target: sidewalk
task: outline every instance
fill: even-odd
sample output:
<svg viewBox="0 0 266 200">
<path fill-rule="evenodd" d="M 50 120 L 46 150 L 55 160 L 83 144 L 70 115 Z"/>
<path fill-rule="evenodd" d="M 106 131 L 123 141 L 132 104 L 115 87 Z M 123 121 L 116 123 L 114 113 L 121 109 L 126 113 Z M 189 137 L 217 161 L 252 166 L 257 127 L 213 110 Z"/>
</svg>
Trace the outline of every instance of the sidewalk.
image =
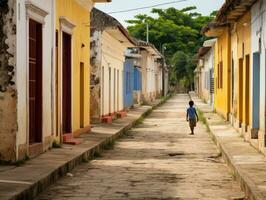
<svg viewBox="0 0 266 200">
<path fill-rule="evenodd" d="M 11 200 L 19 199 L 28 200 L 32 199 L 45 189 L 74 168 L 76 166 L 98 155 L 104 148 L 112 143 L 116 139 L 132 127 L 141 117 L 146 115 L 152 108 L 158 106 L 161 102 L 160 100 L 156 100 L 152 106 L 144 106 L 131 110 L 124 119 L 115 120 L 112 124 L 100 124 L 93 128 L 91 134 L 83 135 L 79 138 L 81 144 L 76 146 L 66 145 L 62 145 L 62 148 L 57 149 L 53 149 L 45 153 L 34 159 L 28 161 L 23 165 L 18 167 L 12 166 L 0 166 L 0 200 Z"/>
<path fill-rule="evenodd" d="M 211 108 L 200 99 L 192 93 L 191 97 L 195 102 L 196 106 L 203 112 L 210 130 L 211 135 L 214 140 L 221 151 L 226 161 L 233 173 L 237 180 L 240 184 L 247 197 L 252 200 L 266 200 L 266 158 L 261 154 L 241 137 L 237 131 L 233 128 L 229 122 L 225 121 L 222 117 L 217 114 L 211 112 Z"/>
</svg>

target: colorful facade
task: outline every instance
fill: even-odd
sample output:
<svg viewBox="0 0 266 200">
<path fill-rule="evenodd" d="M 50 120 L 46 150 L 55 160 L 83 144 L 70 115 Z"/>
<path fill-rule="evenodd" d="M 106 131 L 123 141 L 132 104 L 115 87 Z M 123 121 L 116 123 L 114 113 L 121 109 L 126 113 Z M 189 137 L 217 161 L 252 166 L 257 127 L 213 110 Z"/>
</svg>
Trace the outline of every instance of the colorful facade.
<svg viewBox="0 0 266 200">
<path fill-rule="evenodd" d="M 250 141 L 254 146 L 260 149 L 264 149 L 265 142 L 263 125 L 264 127 L 265 97 L 265 91 L 261 88 L 265 88 L 265 75 L 264 71 L 265 57 L 263 50 L 262 37 L 263 33 L 262 31 L 263 9 L 264 3 L 256 0 L 250 1 L 243 0 L 235 3 L 235 4 L 228 0 L 219 11 L 214 21 L 204 28 L 204 33 L 208 36 L 217 37 L 217 41 L 215 57 L 216 62 L 215 69 L 215 108 L 217 112 L 221 114 L 232 123 L 232 124 L 244 137 L 246 141 Z"/>
<path fill-rule="evenodd" d="M 123 74 L 123 83 L 124 87 L 123 94 L 123 105 L 125 110 L 132 108 L 134 105 L 134 67 L 135 63 L 134 59 L 130 58 L 126 58 L 124 65 Z"/>
<path fill-rule="evenodd" d="M 3 1 L 0 10 L 2 16 L 0 20 L 2 24 L 0 30 L 1 34 L 0 45 L 1 50 L 0 57 L 1 72 L 0 91 L 0 139 L 1 143 L 0 148 L 0 161 L 13 162 L 24 159 L 28 157 L 33 157 L 45 151 L 51 147 L 53 130 L 52 125 L 52 92 L 51 90 L 52 80 L 51 76 L 52 72 L 52 57 L 51 50 L 53 46 L 53 37 L 51 37 L 53 29 L 53 16 L 54 8 L 53 1 L 49 0 L 45 2 L 35 0 L 33 1 L 26 1 Z"/>
<path fill-rule="evenodd" d="M 63 136 L 64 143 L 81 133 L 85 133 L 90 130 L 89 109 L 89 84 L 89 73 L 90 33 L 89 25 L 90 17 L 90 10 L 93 5 L 92 1 L 82 4 L 81 2 L 74 0 L 56 0 L 56 15 L 55 19 L 56 32 L 55 30 L 56 38 L 56 50 L 55 84 L 57 89 L 55 92 L 55 97 L 56 107 L 55 105 L 56 121 L 55 125 L 56 133 L 56 137 L 59 139 L 62 134 Z"/>
<path fill-rule="evenodd" d="M 204 42 L 203 47 L 199 49 L 198 56 L 198 65 L 196 70 L 195 71 L 195 77 L 196 77 L 195 81 L 195 85 L 197 89 L 197 94 L 213 107 L 214 107 L 214 76 L 215 56 L 215 51 L 216 39 L 212 39 Z"/>
<path fill-rule="evenodd" d="M 91 47 L 91 64 L 92 68 L 91 73 L 91 104 L 90 102 L 91 110 L 91 119 L 95 122 L 105 121 L 110 123 L 117 115 L 124 115 L 124 105 L 125 75 L 124 66 L 126 49 L 135 45 L 133 40 L 121 24 L 116 19 L 97 9 L 93 9 L 91 21 L 92 32 Z M 128 86 L 133 89 L 133 83 Z"/>
<path fill-rule="evenodd" d="M 1 26 L 0 30 L 3 37 L 0 42 L 1 51 L 0 56 L 1 70 L 0 95 L 0 137 L 1 141 L 0 150 L 0 160 L 8 162 L 13 162 L 22 160 L 28 157 L 32 158 L 46 151 L 52 147 L 53 142 L 63 142 L 63 138 L 72 140 L 74 136 L 90 131 L 89 110 L 89 79 L 90 30 L 89 25 L 90 15 L 90 11 L 93 6 L 94 2 L 90 1 L 68 0 L 46 1 L 34 0 L 27 1 L 23 0 L 19 1 L 1 1 Z"/>
<path fill-rule="evenodd" d="M 221 114 L 225 119 L 229 119 L 230 109 L 230 97 L 231 91 L 230 74 L 231 66 L 230 62 L 231 58 L 231 43 L 230 32 L 229 27 L 225 26 L 227 27 L 219 27 L 217 31 L 215 28 L 212 28 L 206 32 L 206 35 L 209 36 L 213 37 L 217 37 L 217 41 L 215 46 L 214 65 L 215 65 L 214 70 L 214 88 L 215 96 L 214 107 L 215 111 Z"/>
<path fill-rule="evenodd" d="M 140 63 L 142 78 L 142 84 L 141 82 L 142 90 L 141 99 L 142 99 L 144 103 L 149 103 L 153 101 L 158 97 L 162 95 L 164 82 L 166 76 L 164 75 L 167 73 L 163 73 L 163 57 L 161 54 L 152 44 L 141 41 L 138 41 L 138 46 L 140 49 L 139 53 L 141 57 Z"/>
<path fill-rule="evenodd" d="M 265 11 L 266 7 L 266 1 L 258 1 L 251 7 L 251 66 L 251 100 L 251 128 L 253 133 L 252 136 L 253 140 L 252 141 L 254 146 L 258 148 L 262 152 L 266 155 L 266 139 L 265 135 L 266 125 L 266 103 L 265 98 L 266 100 L 265 86 L 266 82 L 265 75 L 266 73 L 265 69 L 266 63 L 266 32 L 264 31 L 265 27 L 265 23 L 266 15 Z"/>
</svg>

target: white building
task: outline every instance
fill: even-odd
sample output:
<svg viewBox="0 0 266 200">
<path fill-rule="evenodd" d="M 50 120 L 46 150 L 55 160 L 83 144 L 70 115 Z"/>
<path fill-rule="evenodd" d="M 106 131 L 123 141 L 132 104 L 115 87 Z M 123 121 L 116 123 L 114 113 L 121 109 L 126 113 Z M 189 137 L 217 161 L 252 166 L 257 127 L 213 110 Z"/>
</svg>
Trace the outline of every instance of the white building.
<svg viewBox="0 0 266 200">
<path fill-rule="evenodd" d="M 122 114 L 124 109 L 123 102 L 123 91 L 124 87 L 123 84 L 124 72 L 125 52 L 128 47 L 134 47 L 134 42 L 125 29 L 117 20 L 103 12 L 95 8 L 92 10 L 91 25 L 92 34 L 91 43 L 91 107 L 91 119 L 95 122 L 103 120 L 109 122 L 111 122 L 116 113 Z"/>
<path fill-rule="evenodd" d="M 143 101 L 148 102 L 154 101 L 156 98 L 162 95 L 163 87 L 163 81 L 165 81 L 165 79 L 163 79 L 163 67 L 162 65 L 163 61 L 163 57 L 159 51 L 152 44 L 141 41 L 140 40 L 138 45 L 140 49 L 140 54 L 142 58 L 140 63 L 142 71 L 142 97 Z"/>
<path fill-rule="evenodd" d="M 195 82 L 196 90 L 199 96 L 204 99 L 207 103 L 213 106 L 214 106 L 214 75 L 215 55 L 215 49 L 216 39 L 212 39 L 204 42 L 203 47 L 199 50 L 198 57 L 199 59 L 197 68 L 195 71 Z"/>
<path fill-rule="evenodd" d="M 0 106 L 0 139 L 1 143 L 0 148 L 0 160 L 11 161 L 21 160 L 28 156 L 33 157 L 46 150 L 51 146 L 53 129 L 52 126 L 52 97 L 53 57 L 54 31 L 53 33 L 54 21 L 54 1 L 50 0 L 43 1 L 41 0 L 33 0 L 29 1 L 21 0 L 17 1 L 13 0 L 9 0 L 0 10 L 4 16 L 1 20 L 3 24 L 0 29 L 4 36 L 1 40 L 0 48 L 2 53 L 0 53 L 0 63 L 3 69 L 1 77 L 6 77 L 6 79 L 1 79 Z M 4 8 L 7 8 L 9 12 L 5 13 Z"/>
<path fill-rule="evenodd" d="M 252 130 L 258 130 L 258 138 L 257 147 L 266 155 L 265 141 L 266 141 L 265 135 L 266 125 L 266 108 L 265 101 L 266 97 L 265 90 L 266 79 L 265 78 L 266 72 L 265 68 L 266 64 L 265 62 L 266 46 L 266 1 L 256 1 L 251 10 L 251 51 L 252 49 L 251 56 L 251 88 L 251 92 L 252 96 L 251 101 L 251 108 L 252 120 L 251 125 Z"/>
<path fill-rule="evenodd" d="M 208 40 L 204 42 L 203 47 L 208 48 L 209 48 L 209 51 L 204 55 L 203 62 L 202 76 L 203 78 L 204 76 L 202 85 L 203 87 L 203 96 L 206 101 L 211 105 L 214 106 L 214 75 L 215 57 L 215 49 L 216 39 L 211 39 L 213 40 Z"/>
</svg>

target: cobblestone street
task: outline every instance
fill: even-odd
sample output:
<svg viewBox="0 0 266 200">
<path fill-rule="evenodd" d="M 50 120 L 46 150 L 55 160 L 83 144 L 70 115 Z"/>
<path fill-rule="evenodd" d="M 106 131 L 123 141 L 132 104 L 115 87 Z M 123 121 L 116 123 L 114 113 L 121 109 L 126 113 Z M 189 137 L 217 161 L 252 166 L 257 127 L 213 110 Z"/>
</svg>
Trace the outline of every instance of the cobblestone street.
<svg viewBox="0 0 266 200">
<path fill-rule="evenodd" d="M 85 163 L 75 169 L 67 176 L 61 179 L 38 197 L 39 200 L 46 200 L 50 199 L 57 200 L 118 200 L 122 199 L 139 200 L 171 200 L 188 199 L 193 200 L 198 199 L 203 200 L 242 199 L 244 195 L 221 157 L 215 145 L 209 136 L 203 124 L 199 123 L 195 131 L 196 136 L 189 136 L 190 131 L 187 122 L 185 121 L 186 109 L 189 99 L 187 95 L 177 95 L 160 107 L 155 110 L 141 123 L 116 142 L 114 146 L 107 150 L 99 157 L 89 163 Z"/>
</svg>

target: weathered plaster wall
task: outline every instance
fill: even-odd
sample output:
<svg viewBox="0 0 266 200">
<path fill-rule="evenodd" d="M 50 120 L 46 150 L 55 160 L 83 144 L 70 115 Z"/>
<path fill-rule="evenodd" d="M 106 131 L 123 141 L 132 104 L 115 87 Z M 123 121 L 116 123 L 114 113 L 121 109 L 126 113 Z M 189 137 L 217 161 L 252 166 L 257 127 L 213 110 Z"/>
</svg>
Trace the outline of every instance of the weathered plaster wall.
<svg viewBox="0 0 266 200">
<path fill-rule="evenodd" d="M 15 4 L 15 0 L 0 0 L 0 139 L 1 143 L 0 148 L 0 160 L 9 161 L 14 161 L 16 156 L 16 142 L 17 122 L 17 118 L 16 113 L 17 95 L 15 83 L 15 76 L 16 66 L 15 61 L 16 53 L 15 48 L 16 42 L 15 37 L 16 33 Z"/>
<path fill-rule="evenodd" d="M 147 90 L 147 60 L 148 52 L 145 50 L 141 50 L 141 61 L 140 61 L 142 77 L 142 101 L 146 101 L 147 95 L 148 97 Z"/>
<path fill-rule="evenodd" d="M 231 66 L 232 64 L 235 66 L 232 66 L 232 72 L 234 76 L 234 80 L 232 80 L 232 82 L 234 86 L 232 89 L 232 96 L 233 96 L 231 112 L 232 118 L 233 118 L 232 121 L 233 124 L 236 124 L 236 128 L 239 128 L 239 124 L 238 126 L 235 120 L 237 119 L 238 100 L 238 94 L 237 90 L 238 90 L 237 86 L 238 82 L 238 64 L 239 66 L 238 57 L 237 49 L 238 41 L 238 36 L 235 28 L 231 33 L 231 50 L 232 48 L 231 57 L 232 55 Z"/>
<path fill-rule="evenodd" d="M 91 102 L 90 106 L 91 110 L 91 119 L 95 122 L 99 121 L 102 116 L 108 115 L 114 113 L 123 109 L 123 69 L 125 58 L 124 53 L 127 47 L 121 43 L 110 34 L 107 31 L 101 30 L 99 31 L 93 31 L 91 46 L 91 63 L 92 67 L 91 72 Z M 109 73 L 109 68 L 111 69 L 110 74 Z M 108 83 L 110 78 L 110 84 Z M 111 88 L 109 92 L 109 87 Z"/>
<path fill-rule="evenodd" d="M 147 87 L 148 99 L 149 97 L 148 101 L 153 101 L 156 97 L 156 84 L 157 86 L 156 79 L 156 65 L 156 60 L 154 56 L 149 53 L 147 57 Z"/>
<path fill-rule="evenodd" d="M 102 111 L 102 115 L 106 115 L 114 112 L 123 110 L 123 70 L 124 66 L 125 58 L 124 54 L 127 47 L 114 38 L 114 37 L 105 31 L 103 32 L 102 47 L 102 65 L 104 68 L 104 81 L 102 101 L 103 103 Z M 111 78 L 110 76 L 111 82 L 111 93 L 109 93 L 109 66 L 111 69 Z M 116 80 L 115 79 L 116 85 L 116 89 L 114 89 L 114 70 L 115 68 L 117 74 L 118 71 L 118 76 L 116 74 Z M 114 98 L 114 94 L 116 97 L 118 98 Z"/>
<path fill-rule="evenodd" d="M 260 109 L 259 118 L 259 149 L 265 154 L 266 154 L 265 143 L 265 137 L 266 119 L 265 114 L 266 116 L 266 104 L 265 100 L 266 98 L 265 89 L 266 77 L 265 79 L 266 73 L 265 69 L 266 63 L 266 24 L 265 26 L 266 18 L 266 2 L 264 1 L 257 1 L 259 2 L 255 3 L 251 10 L 251 50 L 252 54 L 255 53 L 259 53 L 260 55 L 260 64 L 259 68 L 260 78 L 260 97 L 253 97 L 254 98 L 259 98 L 259 111 Z M 255 104 L 254 103 L 254 100 L 252 98 L 251 105 Z M 251 63 L 253 63 L 253 57 Z M 250 75 L 253 75 L 253 71 L 252 69 L 252 74 Z M 260 45 L 261 43 L 261 48 L 259 47 Z"/>
<path fill-rule="evenodd" d="M 211 69 L 213 69 L 214 65 L 214 47 L 212 47 L 204 57 L 203 62 L 204 64 L 203 69 L 202 76 L 204 76 L 202 85 L 203 85 L 202 93 L 204 100 L 208 102 L 210 105 L 211 101 L 211 96 L 210 92 L 211 87 L 210 83 Z"/>
<path fill-rule="evenodd" d="M 102 61 L 101 60 L 102 56 L 101 45 L 101 31 L 93 31 L 92 35 L 91 36 L 91 61 L 90 82 L 91 82 L 90 89 L 90 115 L 92 122 L 99 122 L 101 114 L 101 91 L 102 93 L 101 86 L 101 80 L 102 82 L 101 76 L 101 72 L 102 64 L 101 66 Z"/>
</svg>

